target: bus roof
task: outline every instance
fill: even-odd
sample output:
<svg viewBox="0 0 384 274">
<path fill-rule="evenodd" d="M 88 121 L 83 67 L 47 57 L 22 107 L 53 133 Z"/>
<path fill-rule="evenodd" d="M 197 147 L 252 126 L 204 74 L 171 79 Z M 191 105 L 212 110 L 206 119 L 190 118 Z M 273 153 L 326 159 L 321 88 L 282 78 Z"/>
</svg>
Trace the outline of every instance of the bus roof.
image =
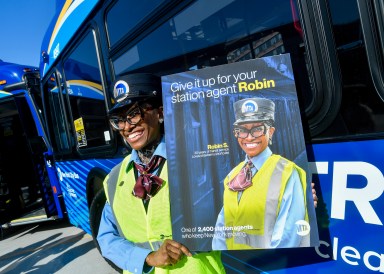
<svg viewBox="0 0 384 274">
<path fill-rule="evenodd" d="M 43 77 L 50 68 L 60 54 L 61 49 L 65 48 L 74 34 L 99 1 L 100 0 L 89 0 L 85 1 L 81 0 L 58 0 L 56 6 L 56 12 L 46 32 L 41 46 L 40 69 L 41 76 Z"/>
<path fill-rule="evenodd" d="M 16 83 L 23 81 L 22 76 L 27 72 L 37 71 L 38 70 L 36 67 L 6 62 L 0 60 L 0 91 L 4 86 Z"/>
</svg>

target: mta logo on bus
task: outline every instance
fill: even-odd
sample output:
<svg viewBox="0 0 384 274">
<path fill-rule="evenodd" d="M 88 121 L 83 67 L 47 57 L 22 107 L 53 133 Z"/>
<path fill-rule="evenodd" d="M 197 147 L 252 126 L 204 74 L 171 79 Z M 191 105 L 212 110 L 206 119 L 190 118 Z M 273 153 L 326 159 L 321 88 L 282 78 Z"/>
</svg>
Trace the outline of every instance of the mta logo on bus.
<svg viewBox="0 0 384 274">
<path fill-rule="evenodd" d="M 129 87 L 127 83 L 124 81 L 120 80 L 116 82 L 114 86 L 113 94 L 116 101 L 119 102 L 123 101 L 128 95 L 129 93 Z"/>
<path fill-rule="evenodd" d="M 244 102 L 242 106 L 241 110 L 243 114 L 252 113 L 254 113 L 258 111 L 258 107 L 257 103 L 251 100 L 248 100 Z"/>
</svg>

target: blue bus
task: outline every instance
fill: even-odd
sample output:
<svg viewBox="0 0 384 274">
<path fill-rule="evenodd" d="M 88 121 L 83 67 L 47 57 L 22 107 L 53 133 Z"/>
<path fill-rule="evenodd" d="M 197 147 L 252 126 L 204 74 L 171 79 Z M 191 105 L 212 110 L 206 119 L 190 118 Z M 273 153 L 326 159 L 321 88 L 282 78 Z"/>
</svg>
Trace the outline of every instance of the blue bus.
<svg viewBox="0 0 384 274">
<path fill-rule="evenodd" d="M 267 56 L 290 53 L 304 127 L 307 151 L 319 200 L 317 213 L 320 241 L 319 247 L 281 250 L 231 251 L 223 252 L 223 260 L 228 273 L 384 273 L 384 210 L 384 163 L 382 159 L 384 151 L 384 14 L 382 1 L 346 0 L 279 0 L 273 1 L 251 0 L 178 0 L 130 1 L 122 0 L 59 1 L 57 13 L 47 32 L 42 45 L 40 69 L 42 85 L 42 99 L 44 118 L 47 124 L 47 135 L 52 148 L 54 163 L 70 222 L 95 236 L 98 228 L 100 213 L 105 201 L 101 183 L 109 170 L 130 151 L 107 123 L 106 114 L 113 104 L 110 83 L 120 75 L 136 72 L 151 72 L 160 76 Z M 201 184 L 209 184 L 209 174 L 194 174 L 201 171 L 192 171 L 194 176 L 207 179 Z M 205 118 L 200 113 L 191 113 L 195 122 Z"/>
<path fill-rule="evenodd" d="M 45 132 L 42 114 L 42 104 L 40 84 L 40 76 L 38 68 L 0 61 L 0 225 L 4 227 L 64 218 L 66 214 L 62 195 L 55 170 L 52 167 L 52 151 L 47 144 L 47 137 Z"/>
</svg>

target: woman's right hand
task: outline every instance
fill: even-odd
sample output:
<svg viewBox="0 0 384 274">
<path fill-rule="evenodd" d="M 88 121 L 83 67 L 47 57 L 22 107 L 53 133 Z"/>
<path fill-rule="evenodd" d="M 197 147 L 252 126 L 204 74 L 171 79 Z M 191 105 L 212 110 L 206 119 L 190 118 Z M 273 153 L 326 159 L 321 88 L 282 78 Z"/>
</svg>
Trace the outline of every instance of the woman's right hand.
<svg viewBox="0 0 384 274">
<path fill-rule="evenodd" d="M 147 265 L 155 267 L 163 267 L 176 264 L 180 260 L 181 260 L 183 256 L 192 256 L 192 255 L 188 248 L 181 244 L 172 240 L 168 239 L 163 242 L 160 248 L 156 251 L 152 252 L 146 257 L 146 261 Z"/>
</svg>

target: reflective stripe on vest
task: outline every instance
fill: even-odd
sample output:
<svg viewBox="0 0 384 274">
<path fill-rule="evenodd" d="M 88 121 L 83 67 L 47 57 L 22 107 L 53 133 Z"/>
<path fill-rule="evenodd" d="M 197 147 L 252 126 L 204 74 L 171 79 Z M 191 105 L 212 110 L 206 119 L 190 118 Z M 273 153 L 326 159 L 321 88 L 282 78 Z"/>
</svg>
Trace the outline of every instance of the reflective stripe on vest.
<svg viewBox="0 0 384 274">
<path fill-rule="evenodd" d="M 142 200 L 137 198 L 132 195 L 132 190 L 136 182 L 134 166 L 132 162 L 128 165 L 131 156 L 127 156 L 123 161 L 121 166 L 128 169 L 120 168 L 116 181 L 116 169 L 109 177 L 107 190 L 108 196 L 108 200 L 112 208 L 119 227 L 119 232 L 126 238 L 140 246 L 156 250 L 159 248 L 163 240 L 172 236 L 172 231 L 170 218 L 169 197 L 169 192 L 167 178 L 167 167 L 165 163 L 159 176 L 164 180 L 161 190 L 151 199 L 146 212 Z M 135 220 L 135 222 L 130 222 L 130 220 Z"/>
<path fill-rule="evenodd" d="M 110 205 L 112 205 L 114 201 L 114 194 L 116 190 L 116 187 L 119 174 L 122 163 L 123 162 L 121 162 L 113 168 L 107 177 L 104 183 L 104 187 L 106 195 L 106 197 Z M 121 228 L 119 224 L 117 222 L 117 228 L 120 236 L 124 235 Z M 115 217 L 114 212 L 112 209 L 112 212 L 116 220 L 116 215 Z"/>
<path fill-rule="evenodd" d="M 294 168 L 298 171 L 301 181 L 304 194 L 306 188 L 305 171 L 298 167 L 292 162 L 278 155 L 272 155 L 265 163 L 252 179 L 253 185 L 242 193 L 241 201 L 238 204 L 238 193 L 229 190 L 226 183 L 233 178 L 238 173 L 242 167 L 243 163 L 239 164 L 230 174 L 224 182 L 224 204 L 225 226 L 233 228 L 232 232 L 226 234 L 228 240 L 226 240 L 228 249 L 265 248 L 270 247 L 273 229 L 279 212 L 282 199 L 287 182 Z M 305 218 L 307 221 L 307 212 Z"/>
<path fill-rule="evenodd" d="M 164 239 L 168 238 L 172 238 L 172 231 L 170 214 L 169 191 L 168 187 L 167 162 L 163 166 L 160 177 L 165 181 L 161 190 L 150 200 L 147 213 L 145 210 L 142 201 L 131 194 L 135 181 L 134 169 L 132 163 L 126 170 L 116 167 L 108 176 L 104 182 L 105 191 L 116 220 L 120 235 L 139 246 L 147 249 L 156 250 L 160 247 Z M 155 273 L 217 273 L 225 273 L 221 260 L 221 253 L 218 251 L 206 253 L 199 253 L 191 257 L 184 256 L 176 265 L 163 268 L 155 268 Z M 123 160 L 121 166 L 126 167 L 130 160 L 130 155 Z M 136 220 L 132 223 L 128 220 Z M 130 273 L 125 270 L 124 273 Z"/>
</svg>

